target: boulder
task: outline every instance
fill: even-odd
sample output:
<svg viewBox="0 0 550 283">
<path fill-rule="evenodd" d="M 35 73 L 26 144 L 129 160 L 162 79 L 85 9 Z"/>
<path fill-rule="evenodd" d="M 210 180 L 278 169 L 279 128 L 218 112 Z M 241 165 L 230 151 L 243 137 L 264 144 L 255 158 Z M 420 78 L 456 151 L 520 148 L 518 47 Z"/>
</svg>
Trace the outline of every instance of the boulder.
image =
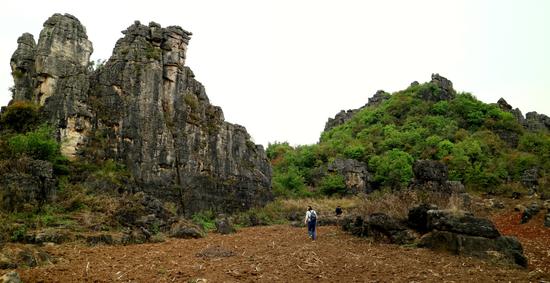
<svg viewBox="0 0 550 283">
<path fill-rule="evenodd" d="M 504 98 L 501 97 L 497 102 L 497 104 L 502 111 L 508 112 L 512 111 L 512 109 L 513 107 L 509 104 L 507 102 Z"/>
<path fill-rule="evenodd" d="M 29 243 L 36 244 L 51 243 L 60 244 L 74 240 L 74 237 L 65 229 L 54 229 L 50 228 L 48 229 L 40 230 L 35 232 L 31 234 L 27 234 L 25 237 L 24 242 Z"/>
<path fill-rule="evenodd" d="M 349 232 L 353 235 L 360 237 L 364 236 L 367 237 L 368 233 L 364 224 L 365 222 L 362 216 L 347 215 L 342 219 L 341 226 L 343 230 Z"/>
<path fill-rule="evenodd" d="M 20 278 L 18 273 L 14 271 L 10 271 L 2 276 L 1 278 L 0 276 L 0 283 L 20 283 L 22 282 Z"/>
<path fill-rule="evenodd" d="M 462 211 L 438 210 L 431 210 L 427 212 L 428 224 L 428 228 L 441 231 L 445 231 L 467 235 L 489 238 L 496 238 L 500 236 L 500 234 L 493 223 L 489 220 L 484 218 L 476 218 L 470 213 Z"/>
<path fill-rule="evenodd" d="M 456 95 L 456 91 L 453 89 L 453 85 L 451 81 L 440 75 L 436 73 L 437 74 L 432 74 L 431 79 L 431 83 L 438 87 L 438 91 L 436 91 L 436 101 L 443 100 L 449 100 L 453 99 Z"/>
<path fill-rule="evenodd" d="M 535 202 L 530 205 L 522 210 L 520 224 L 524 224 L 526 223 L 533 217 L 540 212 L 541 208 L 539 204 Z"/>
<path fill-rule="evenodd" d="M 438 161 L 432 160 L 417 160 L 413 165 L 413 170 L 415 178 L 421 182 L 433 181 L 442 183 L 448 181 L 448 170 L 447 166 L 443 163 Z"/>
<path fill-rule="evenodd" d="M 525 170 L 522 175 L 521 180 L 522 185 L 529 189 L 529 193 L 532 194 L 535 192 L 538 187 L 539 183 L 538 182 L 538 177 L 539 173 L 537 168 L 530 168 L 532 169 Z"/>
<path fill-rule="evenodd" d="M 112 235 L 106 234 L 97 234 L 99 235 L 94 235 L 86 236 L 85 239 L 87 244 L 93 246 L 102 244 L 107 245 L 112 245 L 116 243 L 117 242 L 113 239 Z"/>
<path fill-rule="evenodd" d="M 148 242 L 152 235 L 151 234 L 148 230 L 142 227 L 140 228 L 142 229 L 133 228 L 125 232 L 121 240 L 122 244 L 126 245 L 135 244 L 139 244 L 143 243 Z"/>
<path fill-rule="evenodd" d="M 226 216 L 222 216 L 215 220 L 216 232 L 222 234 L 231 234 L 236 232 L 236 230 L 232 224 L 229 218 L 225 217 Z"/>
<path fill-rule="evenodd" d="M 546 227 L 550 227 L 550 213 L 548 213 L 545 215 L 544 222 L 544 226 Z"/>
<path fill-rule="evenodd" d="M 114 214 L 115 218 L 121 226 L 133 229 L 145 229 L 149 231 L 164 231 L 169 230 L 175 216 L 174 214 L 165 208 L 160 200 L 148 194 L 141 192 L 133 194 L 125 194 L 126 197 L 121 200 Z"/>
<path fill-rule="evenodd" d="M 408 189 L 415 190 L 419 190 L 431 192 L 442 193 L 447 195 L 464 193 L 465 191 L 464 185 L 459 181 L 448 181 L 448 168 L 444 163 L 434 160 L 417 160 L 413 165 L 414 178 L 410 184 Z"/>
<path fill-rule="evenodd" d="M 398 244 L 403 244 L 412 243 L 415 238 L 414 234 L 409 231 L 406 226 L 401 223 L 397 220 L 383 213 L 374 213 L 369 216 L 365 224 L 369 235 L 373 237 L 378 240 L 383 240 L 387 239 L 389 243 Z"/>
<path fill-rule="evenodd" d="M 421 233 L 429 232 L 428 217 L 428 211 L 433 210 L 438 210 L 437 206 L 428 204 L 421 204 L 421 205 L 411 208 L 408 213 L 408 220 L 407 222 L 408 226 L 412 228 Z"/>
<path fill-rule="evenodd" d="M 383 213 L 373 213 L 365 219 L 360 216 L 346 216 L 340 221 L 342 229 L 356 236 L 363 237 L 372 237 L 377 241 L 379 241 L 397 244 L 405 244 L 413 242 L 416 236 L 404 225 L 397 220 Z"/>
<path fill-rule="evenodd" d="M 434 231 L 422 236 L 418 246 L 452 253 L 457 255 L 472 256 L 484 259 L 489 259 L 497 262 L 509 264 L 516 264 L 523 267 L 527 267 L 527 260 L 523 254 L 523 249 L 521 244 L 516 238 L 507 236 L 501 236 L 494 238 L 487 238 L 483 237 L 460 234 L 447 231 Z"/>
<path fill-rule="evenodd" d="M 205 236 L 205 234 L 203 230 L 196 225 L 186 220 L 182 219 L 172 225 L 172 226 L 169 233 L 170 237 L 187 239 L 194 238 L 201 238 Z"/>
</svg>

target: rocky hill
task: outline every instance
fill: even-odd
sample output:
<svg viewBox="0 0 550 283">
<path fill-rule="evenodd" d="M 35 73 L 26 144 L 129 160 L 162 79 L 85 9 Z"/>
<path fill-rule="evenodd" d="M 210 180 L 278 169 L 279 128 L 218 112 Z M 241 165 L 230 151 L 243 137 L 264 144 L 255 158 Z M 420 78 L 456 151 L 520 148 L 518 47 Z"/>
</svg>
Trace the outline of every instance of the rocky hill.
<svg viewBox="0 0 550 283">
<path fill-rule="evenodd" d="M 109 185 L 96 185 L 95 189 L 117 193 L 142 191 L 164 201 L 175 203 L 179 211 L 189 215 L 200 210 L 237 211 L 264 204 L 271 199 L 271 167 L 262 146 L 254 144 L 244 127 L 226 122 L 221 108 L 210 104 L 203 85 L 197 81 L 191 69 L 185 65 L 186 51 L 192 34 L 177 26 L 163 27 L 153 22 L 146 26 L 137 21 L 123 32 L 124 36 L 117 42 L 112 55 L 104 64 L 93 66 L 89 59 L 93 49 L 85 28 L 74 16 L 55 14 L 45 22 L 37 43 L 31 34 L 25 33 L 18 40 L 18 47 L 10 60 L 14 82 L 13 99 L 3 112 L 5 137 L 18 133 L 23 135 L 26 129 L 13 127 L 14 123 L 6 122 L 10 113 L 20 113 L 28 101 L 37 106 L 40 122 L 47 122 L 52 127 L 62 155 L 70 160 L 69 164 L 104 164 L 112 161 L 124 174 Z M 22 183 L 21 177 L 4 182 L 4 188 Z M 34 183 L 41 184 L 33 172 L 22 172 Z M 50 186 L 42 195 L 52 195 L 57 188 Z M 71 176 L 71 180 L 91 181 L 84 176 Z M 26 191 L 33 191 L 33 184 Z M 49 172 L 48 179 L 55 178 Z M 18 172 L 8 172 L 12 176 Z"/>
<path fill-rule="evenodd" d="M 468 189 L 480 190 L 492 194 L 537 194 L 544 198 L 550 198 L 550 117 L 531 111 L 524 117 L 519 109 L 514 109 L 502 98 L 495 104 L 486 104 L 476 99 L 472 94 L 456 92 L 451 81 L 435 73 L 429 82 L 421 84 L 415 81 L 406 89 L 392 94 L 380 91 L 373 95 L 364 106 L 353 110 L 341 111 L 327 122 L 318 144 L 293 148 L 285 143 L 271 144 L 267 150 L 274 166 L 273 188 L 278 195 L 353 194 L 381 189 L 424 188 L 449 191 Z"/>
</svg>

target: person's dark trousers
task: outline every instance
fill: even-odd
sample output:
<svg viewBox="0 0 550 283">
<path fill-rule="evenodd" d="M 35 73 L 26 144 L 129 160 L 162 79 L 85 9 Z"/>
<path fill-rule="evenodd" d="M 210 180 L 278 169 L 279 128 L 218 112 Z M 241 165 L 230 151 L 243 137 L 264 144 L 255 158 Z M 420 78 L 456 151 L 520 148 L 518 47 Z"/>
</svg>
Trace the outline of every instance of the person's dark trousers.
<svg viewBox="0 0 550 283">
<path fill-rule="evenodd" d="M 314 240 L 316 240 L 316 221 L 309 221 L 308 224 L 308 233 L 309 237 L 310 237 Z"/>
</svg>

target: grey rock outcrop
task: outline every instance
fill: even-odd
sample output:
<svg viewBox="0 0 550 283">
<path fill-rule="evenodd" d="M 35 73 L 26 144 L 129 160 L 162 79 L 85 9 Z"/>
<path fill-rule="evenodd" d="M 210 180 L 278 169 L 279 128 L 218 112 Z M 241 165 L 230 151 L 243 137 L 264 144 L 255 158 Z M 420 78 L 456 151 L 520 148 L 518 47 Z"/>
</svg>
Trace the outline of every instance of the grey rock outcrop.
<svg viewBox="0 0 550 283">
<path fill-rule="evenodd" d="M 240 210 L 264 204 L 271 199 L 271 167 L 262 146 L 254 144 L 244 127 L 226 122 L 220 107 L 211 105 L 202 84 L 196 80 L 190 68 L 185 65 L 186 53 L 191 34 L 180 27 L 172 26 L 164 28 L 153 22 L 147 26 L 136 22 L 123 32 L 125 36 L 118 41 L 109 60 L 95 70 L 90 69 L 89 57 L 93 50 L 84 27 L 74 16 L 55 14 L 46 21 L 36 46 L 31 35 L 25 34 L 19 40 L 19 45 L 11 60 L 12 71 L 15 81 L 14 100 L 31 100 L 43 106 L 43 112 L 56 129 L 62 152 L 66 157 L 102 160 L 112 159 L 126 166 L 133 179 L 134 191 L 144 191 L 161 200 L 176 203 L 181 212 L 188 214 L 201 210 L 230 211 Z"/>
<path fill-rule="evenodd" d="M 522 175 L 521 180 L 522 185 L 529 189 L 530 190 L 530 194 L 533 194 L 537 189 L 539 184 L 538 182 L 539 172 L 537 168 L 530 168 L 532 169 L 525 170 Z"/>
<path fill-rule="evenodd" d="M 37 44 L 35 46 L 33 36 L 25 33 L 18 40 L 19 44 L 11 59 L 12 74 L 15 82 L 14 100 L 30 100 L 40 104 L 43 108 L 49 121 L 57 130 L 58 139 L 62 142 L 62 152 L 69 157 L 74 157 L 77 147 L 83 142 L 86 130 L 90 128 L 89 120 L 91 115 L 87 102 L 87 95 L 89 87 L 88 70 L 89 58 L 93 50 L 92 43 L 88 40 L 84 26 L 73 16 L 67 14 L 54 14 L 44 24 Z"/>
<path fill-rule="evenodd" d="M 18 46 L 11 59 L 10 64 L 14 81 L 14 89 L 13 98 L 16 100 L 31 100 L 34 92 L 35 68 L 36 44 L 33 34 L 25 33 L 17 39 Z"/>
<path fill-rule="evenodd" d="M 369 106 L 375 105 L 379 105 L 386 100 L 392 95 L 382 90 L 378 90 L 373 96 L 368 99 L 368 103 L 358 109 L 348 110 L 342 110 L 333 118 L 329 118 L 325 125 L 324 131 L 328 131 L 333 128 L 343 124 L 351 120 L 353 116 L 362 110 Z"/>
<path fill-rule="evenodd" d="M 225 122 L 221 108 L 211 105 L 204 88 L 195 78 L 190 68 L 185 66 L 186 52 L 191 33 L 174 26 L 163 28 L 153 22 L 147 26 L 136 22 L 124 32 L 125 36 L 117 42 L 111 58 L 93 75 L 90 99 L 94 105 L 95 114 L 93 132 L 106 134 L 105 155 L 125 164 L 142 188 L 159 198 L 177 200 L 184 212 L 188 214 L 205 209 L 220 211 L 233 211 L 263 204 L 271 198 L 270 190 L 271 168 L 262 146 L 253 144 L 244 127 Z"/>
<path fill-rule="evenodd" d="M 363 237 L 372 237 L 378 241 L 387 242 L 395 244 L 405 244 L 413 242 L 415 238 L 415 234 L 398 220 L 383 213 L 374 213 L 365 218 L 358 216 L 355 217 L 349 216 L 342 219 L 341 223 L 343 230 L 347 231 L 356 236 Z"/>
<path fill-rule="evenodd" d="M 179 238 L 189 239 L 192 238 L 201 238 L 205 236 L 205 234 L 203 230 L 196 225 L 186 220 L 181 220 L 171 225 L 170 234 L 169 232 L 170 237 Z"/>
<path fill-rule="evenodd" d="M 224 234 L 231 234 L 236 232 L 236 230 L 232 224 L 230 219 L 224 215 L 220 215 L 215 221 L 216 231 L 217 233 Z"/>
<path fill-rule="evenodd" d="M 437 94 L 437 99 L 440 100 L 449 100 L 453 99 L 456 95 L 456 91 L 453 89 L 453 85 L 451 81 L 440 75 L 436 73 L 437 74 L 432 74 L 431 79 L 431 83 L 435 85 L 439 88 L 439 90 Z"/>
<path fill-rule="evenodd" d="M 435 229 L 435 230 L 452 232 L 466 235 L 477 236 L 488 238 L 495 238 L 500 236 L 500 234 L 493 223 L 487 219 L 474 217 L 471 213 L 465 212 L 457 212 L 445 210 L 429 210 L 427 213 L 427 221 L 429 230 Z"/>
<path fill-rule="evenodd" d="M 443 251 L 458 255 L 472 256 L 505 264 L 516 264 L 523 267 L 527 266 L 527 260 L 523 253 L 523 249 L 521 244 L 516 238 L 508 236 L 502 236 L 493 239 L 477 236 L 472 236 L 444 231 L 434 231 L 422 237 L 419 246 L 422 247 Z"/>
<path fill-rule="evenodd" d="M 473 256 L 507 264 L 516 264 L 523 267 L 527 266 L 527 260 L 523 254 L 523 249 L 521 244 L 515 237 L 502 236 L 491 221 L 487 219 L 474 217 L 471 213 L 462 211 L 436 210 L 421 210 L 426 217 L 427 230 L 431 231 L 420 238 L 419 246 L 422 247 L 444 251 L 459 255 Z M 413 222 L 416 220 L 411 218 L 409 213 L 409 222 Z"/>
<path fill-rule="evenodd" d="M 409 186 L 409 189 L 416 190 L 421 190 L 442 193 L 448 194 L 457 193 L 459 194 L 465 191 L 462 183 L 458 181 L 448 181 L 448 168 L 444 163 L 434 160 L 417 160 L 413 165 L 413 172 L 415 177 Z"/>
<path fill-rule="evenodd" d="M 437 210 L 438 208 L 437 206 L 428 204 L 421 204 L 421 205 L 414 207 L 409 210 L 408 215 L 407 225 L 412 228 L 419 232 L 424 233 L 430 230 L 428 222 L 428 211 L 433 210 Z"/>
<path fill-rule="evenodd" d="M 369 183 L 371 178 L 370 174 L 367 169 L 367 164 L 353 159 L 337 159 L 328 165 L 328 172 L 332 172 L 337 173 L 343 176 L 345 181 L 346 187 L 346 193 L 350 194 L 367 193 L 371 192 L 371 188 Z"/>
<path fill-rule="evenodd" d="M 524 126 L 529 130 L 533 131 L 550 130 L 550 119 L 547 115 L 541 114 L 537 114 L 539 113 L 532 111 L 534 112 L 530 112 L 526 113 L 525 125 Z"/>
<path fill-rule="evenodd" d="M 36 160 L 29 158 L 19 158 L 21 159 L 8 160 L 0 162 L 0 192 L 0 209 L 11 212 L 16 211 L 31 211 L 40 208 L 45 202 L 54 200 L 56 182 L 53 176 L 53 169 L 52 164 L 46 161 Z"/>
<path fill-rule="evenodd" d="M 525 128 L 530 131 L 542 131 L 546 130 L 546 131 L 550 130 L 550 119 L 547 115 L 541 114 L 536 113 L 538 112 L 528 112 L 524 118 L 522 112 L 518 108 L 512 109 L 513 107 L 509 104 L 501 97 L 497 102 L 497 104 L 501 110 L 508 112 L 514 115 L 517 121 Z"/>
<path fill-rule="evenodd" d="M 523 210 L 521 214 L 520 224 L 525 224 L 537 214 L 540 212 L 541 208 L 539 204 L 535 202 L 534 202 Z"/>
<path fill-rule="evenodd" d="M 444 77 L 437 74 L 432 74 L 430 83 L 429 83 L 431 87 L 427 87 L 423 88 L 418 91 L 418 95 L 422 100 L 433 101 L 435 102 L 443 100 L 451 100 L 456 96 L 456 92 L 453 88 L 452 82 Z"/>
</svg>

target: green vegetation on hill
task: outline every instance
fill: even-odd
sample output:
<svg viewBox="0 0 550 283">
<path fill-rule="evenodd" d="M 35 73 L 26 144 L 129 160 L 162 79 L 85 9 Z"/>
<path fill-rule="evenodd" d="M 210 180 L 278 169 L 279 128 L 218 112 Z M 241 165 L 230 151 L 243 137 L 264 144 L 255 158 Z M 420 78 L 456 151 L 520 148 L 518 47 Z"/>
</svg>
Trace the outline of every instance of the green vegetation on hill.
<svg viewBox="0 0 550 283">
<path fill-rule="evenodd" d="M 423 159 L 440 160 L 448 166 L 450 180 L 461 181 L 467 188 L 493 193 L 508 193 L 508 188 L 519 188 L 525 170 L 537 168 L 540 190 L 547 190 L 550 183 L 550 135 L 547 130 L 529 131 L 523 127 L 512 113 L 501 110 L 498 105 L 482 103 L 469 93 L 460 93 L 448 100 L 429 99 L 438 96 L 441 91 L 437 85 L 431 82 L 412 86 L 395 93 L 378 105 L 370 105 L 358 111 L 347 122 L 323 132 L 319 144 L 293 147 L 286 143 L 276 143 L 268 145 L 267 152 L 273 166 L 273 189 L 278 196 L 305 196 L 340 193 L 342 184 L 334 175 L 324 182 L 317 182 L 316 177 L 336 158 L 357 160 L 366 163 L 372 176 L 372 184 L 375 189 L 384 188 L 396 189 L 406 187 L 413 176 L 412 167 L 414 160 Z M 328 186 L 326 182 L 335 182 Z"/>
</svg>

